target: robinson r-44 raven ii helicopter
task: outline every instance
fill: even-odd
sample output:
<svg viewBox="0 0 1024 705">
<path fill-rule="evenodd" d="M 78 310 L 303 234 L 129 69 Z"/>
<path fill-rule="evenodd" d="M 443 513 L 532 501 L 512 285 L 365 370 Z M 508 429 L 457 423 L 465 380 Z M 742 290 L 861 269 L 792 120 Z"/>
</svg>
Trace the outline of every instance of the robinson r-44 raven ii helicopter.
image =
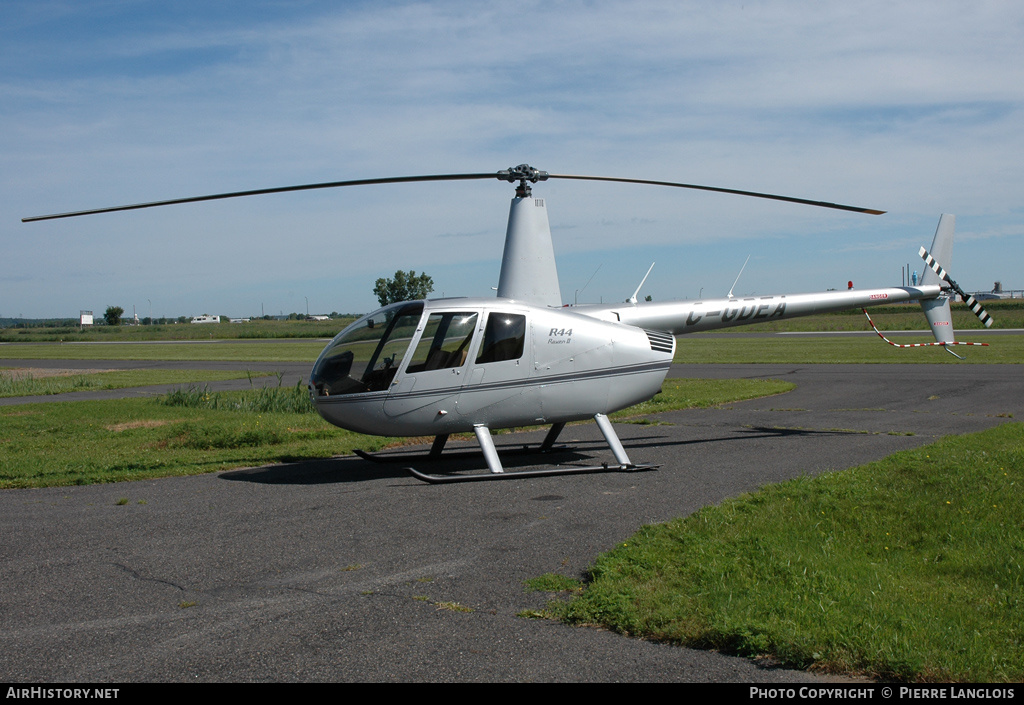
<svg viewBox="0 0 1024 705">
<path fill-rule="evenodd" d="M 678 335 L 833 311 L 918 300 L 936 340 L 915 345 L 980 345 L 955 341 L 949 304 L 952 292 L 960 293 L 987 327 L 993 323 L 987 313 L 950 278 L 941 265 L 950 263 L 955 217 L 942 215 L 930 251 L 919 251 L 929 267 L 920 285 L 817 293 L 776 295 L 665 302 L 638 302 L 635 295 L 620 304 L 563 306 L 544 198 L 533 197 L 531 184 L 550 179 L 570 179 L 658 185 L 733 194 L 876 215 L 884 211 L 790 197 L 691 184 L 612 177 L 548 174 L 525 164 L 495 173 L 408 176 L 320 183 L 219 194 L 25 218 L 27 222 L 272 193 L 388 183 L 495 179 L 517 184 L 510 211 L 496 298 L 445 298 L 395 303 L 364 316 L 340 332 L 325 348 L 313 366 L 309 381 L 310 396 L 322 418 L 339 427 L 372 435 L 436 437 L 428 457 L 439 458 L 451 433 L 475 433 L 489 473 L 432 475 L 408 468 L 415 477 L 434 483 L 544 475 L 654 469 L 631 461 L 606 415 L 649 399 L 659 392 L 671 364 Z M 594 418 L 616 462 L 505 472 L 491 435 L 491 430 L 550 424 L 551 429 L 536 451 L 550 451 L 566 423 Z"/>
</svg>

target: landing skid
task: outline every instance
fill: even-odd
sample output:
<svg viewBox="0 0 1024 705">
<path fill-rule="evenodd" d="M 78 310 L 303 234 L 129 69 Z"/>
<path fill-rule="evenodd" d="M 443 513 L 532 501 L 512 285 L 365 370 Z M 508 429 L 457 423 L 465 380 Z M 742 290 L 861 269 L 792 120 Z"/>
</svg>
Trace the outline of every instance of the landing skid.
<svg viewBox="0 0 1024 705">
<path fill-rule="evenodd" d="M 578 474 L 589 474 L 611 472 L 640 472 L 658 469 L 659 465 L 651 464 L 629 465 L 604 465 L 583 467 L 577 466 L 567 466 L 544 469 L 494 473 L 480 473 L 460 475 L 434 475 L 422 473 L 411 467 L 405 468 L 413 477 L 432 484 L 438 484 L 498 480 L 509 480 L 530 477 L 537 477 Z"/>
<path fill-rule="evenodd" d="M 425 482 L 436 484 L 563 475 L 614 472 L 637 472 L 658 469 L 658 465 L 632 463 L 626 454 L 610 422 L 604 414 L 598 414 L 594 417 L 617 462 L 588 466 L 575 466 L 567 465 L 540 469 L 505 472 L 500 460 L 489 429 L 486 425 L 476 425 L 473 429 L 490 472 L 469 474 L 435 475 L 423 473 L 411 467 L 404 468 L 413 476 Z M 518 453 L 546 453 L 555 450 L 554 442 L 564 427 L 565 423 L 555 423 L 542 443 L 536 448 L 525 447 Z M 380 456 L 356 450 L 356 454 L 365 459 L 375 462 L 408 462 L 411 456 Z M 423 457 L 433 460 L 440 458 L 448 436 L 444 435 L 436 437 L 429 453 Z"/>
<path fill-rule="evenodd" d="M 372 453 L 355 448 L 352 452 L 359 457 L 372 462 L 382 464 L 407 464 L 411 462 L 429 460 L 438 460 L 441 456 L 428 453 Z M 501 454 L 505 456 L 538 455 L 565 452 L 571 449 L 570 445 L 561 444 L 553 446 L 547 449 L 537 446 L 524 445 L 523 446 L 503 448 Z M 444 456 L 461 458 L 476 457 L 482 457 L 482 450 L 472 448 L 450 452 Z"/>
</svg>

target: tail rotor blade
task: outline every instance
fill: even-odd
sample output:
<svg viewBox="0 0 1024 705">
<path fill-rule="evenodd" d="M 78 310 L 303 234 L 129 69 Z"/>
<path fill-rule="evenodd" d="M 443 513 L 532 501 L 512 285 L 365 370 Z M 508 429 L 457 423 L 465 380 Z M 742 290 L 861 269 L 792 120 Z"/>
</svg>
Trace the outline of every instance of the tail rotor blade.
<svg viewBox="0 0 1024 705">
<path fill-rule="evenodd" d="M 971 310 L 988 329 L 992 326 L 993 322 L 991 317 L 974 297 L 963 290 L 948 274 L 945 270 L 924 247 L 920 247 L 919 254 L 932 271 L 944 281 L 948 283 L 952 289 L 959 294 Z"/>
</svg>

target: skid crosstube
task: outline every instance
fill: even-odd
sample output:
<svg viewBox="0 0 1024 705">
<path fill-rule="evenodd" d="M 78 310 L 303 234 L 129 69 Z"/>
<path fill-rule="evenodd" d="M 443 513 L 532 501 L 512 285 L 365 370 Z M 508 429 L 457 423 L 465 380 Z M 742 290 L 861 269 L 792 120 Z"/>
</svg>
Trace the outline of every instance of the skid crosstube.
<svg viewBox="0 0 1024 705">
<path fill-rule="evenodd" d="M 422 459 L 436 460 L 440 457 L 450 435 L 437 435 L 428 454 L 404 454 L 386 455 L 370 453 L 356 448 L 353 453 L 366 460 L 379 463 L 407 463 L 413 460 Z M 542 443 L 535 448 L 524 444 L 522 448 L 503 450 L 504 455 L 513 455 L 556 452 L 566 450 L 568 446 L 561 445 L 557 446 L 553 445 L 566 423 L 555 423 L 551 428 Z M 483 449 L 469 452 L 475 455 L 484 453 Z"/>
</svg>

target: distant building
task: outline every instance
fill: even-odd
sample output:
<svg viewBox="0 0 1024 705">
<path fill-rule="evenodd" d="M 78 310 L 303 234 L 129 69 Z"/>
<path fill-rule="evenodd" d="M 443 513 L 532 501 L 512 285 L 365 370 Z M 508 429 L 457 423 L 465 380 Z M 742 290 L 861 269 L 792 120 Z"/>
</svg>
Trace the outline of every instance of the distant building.
<svg viewBox="0 0 1024 705">
<path fill-rule="evenodd" d="M 191 323 L 195 324 L 204 323 L 219 323 L 221 319 L 219 315 L 212 315 L 204 314 L 200 316 L 196 316 L 191 318 Z"/>
<path fill-rule="evenodd" d="M 980 301 L 987 300 L 998 300 L 1015 298 L 1014 297 L 1015 292 L 1011 290 L 1008 292 L 1004 291 L 1001 281 L 995 281 L 992 290 L 989 292 L 973 292 L 974 298 Z"/>
<path fill-rule="evenodd" d="M 326 315 L 312 315 L 307 317 L 308 320 L 319 321 L 325 321 L 330 320 L 330 317 Z"/>
</svg>

